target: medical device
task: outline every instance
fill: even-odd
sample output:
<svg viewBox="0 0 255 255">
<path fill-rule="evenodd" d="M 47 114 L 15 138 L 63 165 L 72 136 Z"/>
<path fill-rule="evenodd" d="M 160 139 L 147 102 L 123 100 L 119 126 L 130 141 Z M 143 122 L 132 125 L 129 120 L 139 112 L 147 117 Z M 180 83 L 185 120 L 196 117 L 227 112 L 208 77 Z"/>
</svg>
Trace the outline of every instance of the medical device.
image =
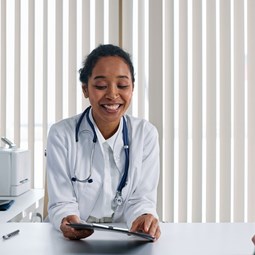
<svg viewBox="0 0 255 255">
<path fill-rule="evenodd" d="M 30 151 L 19 148 L 13 143 L 5 137 L 1 137 L 1 139 L 4 143 L 8 145 L 8 147 L 0 147 L 0 196 L 18 196 L 29 190 L 31 185 L 30 181 L 31 177 L 30 158 Z"/>
<path fill-rule="evenodd" d="M 129 152 L 128 133 L 127 124 L 125 119 L 123 116 L 123 131 L 122 129 L 124 147 L 125 157 L 125 164 L 124 173 L 118 186 L 115 197 L 113 201 L 113 206 L 116 207 L 122 204 L 123 202 L 122 194 L 122 190 L 126 184 L 128 174 L 129 162 Z M 75 133 L 75 138 L 77 143 L 79 140 L 79 131 L 81 123 L 85 116 L 93 132 L 93 148 L 91 153 L 90 162 L 90 169 L 89 176 L 85 179 L 80 179 L 75 176 L 70 179 L 74 182 L 88 183 L 92 183 L 93 179 L 91 178 L 92 174 L 92 166 L 94 155 L 95 145 L 97 141 L 97 137 L 96 132 L 94 126 L 89 117 L 89 112 L 91 108 L 91 106 L 89 106 L 81 115 L 77 123 Z"/>
</svg>

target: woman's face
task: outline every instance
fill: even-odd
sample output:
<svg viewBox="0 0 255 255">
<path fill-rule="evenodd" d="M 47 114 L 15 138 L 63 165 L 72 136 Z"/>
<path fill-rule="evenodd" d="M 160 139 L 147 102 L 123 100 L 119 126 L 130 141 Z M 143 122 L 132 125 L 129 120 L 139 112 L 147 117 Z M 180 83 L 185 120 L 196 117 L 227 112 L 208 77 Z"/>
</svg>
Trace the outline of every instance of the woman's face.
<svg viewBox="0 0 255 255">
<path fill-rule="evenodd" d="M 102 133 L 102 129 L 111 127 L 115 130 L 118 126 L 121 118 L 124 114 L 129 106 L 132 98 L 133 90 L 133 86 L 131 74 L 128 66 L 125 61 L 121 58 L 116 56 L 109 56 L 100 58 L 93 69 L 91 77 L 89 78 L 87 86 L 83 86 L 83 90 L 85 97 L 89 98 L 92 109 L 93 117 L 98 127 Z"/>
</svg>

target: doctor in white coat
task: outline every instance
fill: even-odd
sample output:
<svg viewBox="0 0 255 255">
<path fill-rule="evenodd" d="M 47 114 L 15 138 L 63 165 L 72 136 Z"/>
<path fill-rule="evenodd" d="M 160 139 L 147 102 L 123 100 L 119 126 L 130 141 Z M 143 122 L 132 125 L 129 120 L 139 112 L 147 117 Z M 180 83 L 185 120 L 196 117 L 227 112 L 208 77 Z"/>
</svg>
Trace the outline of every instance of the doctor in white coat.
<svg viewBox="0 0 255 255">
<path fill-rule="evenodd" d="M 155 127 L 148 121 L 130 116 L 126 112 L 131 102 L 134 85 L 134 70 L 129 54 L 117 46 L 108 44 L 99 46 L 89 54 L 80 70 L 80 78 L 84 95 L 90 101 L 91 107 L 87 108 L 82 114 L 63 120 L 53 125 L 49 132 L 47 146 L 47 174 L 49 202 L 48 206 L 49 218 L 55 228 L 61 230 L 64 236 L 70 239 L 79 239 L 87 237 L 92 234 L 93 230 L 76 230 L 68 225 L 68 223 L 78 223 L 82 220 L 89 222 L 105 223 L 112 222 L 125 222 L 131 231 L 142 231 L 151 235 L 157 240 L 160 235 L 160 230 L 156 206 L 157 188 L 159 176 L 159 156 L 158 133 Z"/>
</svg>

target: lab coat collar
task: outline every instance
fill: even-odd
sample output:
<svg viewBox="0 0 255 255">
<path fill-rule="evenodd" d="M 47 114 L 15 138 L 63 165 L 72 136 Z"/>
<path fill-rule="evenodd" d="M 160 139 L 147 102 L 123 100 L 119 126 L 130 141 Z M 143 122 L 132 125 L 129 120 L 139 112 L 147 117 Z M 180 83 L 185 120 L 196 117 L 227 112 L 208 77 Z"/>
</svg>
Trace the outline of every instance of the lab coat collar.
<svg viewBox="0 0 255 255">
<path fill-rule="evenodd" d="M 118 129 L 116 133 L 115 132 L 116 137 L 111 137 L 114 139 L 108 139 L 107 141 L 111 148 L 112 148 L 113 152 L 114 159 L 119 170 L 122 172 L 123 168 L 122 163 L 121 163 L 124 156 L 122 158 L 122 153 L 124 153 L 123 148 L 124 144 L 123 143 L 123 136 L 122 132 L 123 126 L 123 118 L 121 118 L 121 121 Z M 88 131 L 93 132 L 86 118 L 86 116 L 85 115 L 80 126 L 79 133 L 84 131 Z M 89 117 L 96 129 L 96 125 L 92 116 L 92 112 L 90 108 L 89 113 Z M 77 123 L 79 119 L 81 115 L 82 114 L 78 115 L 77 121 Z M 100 148 L 101 146 L 103 141 L 100 141 Z M 96 132 L 99 140 L 99 136 L 97 131 Z"/>
<path fill-rule="evenodd" d="M 106 140 L 104 138 L 101 133 L 97 127 L 95 122 L 93 118 L 91 108 L 89 111 L 89 117 L 95 128 L 97 136 L 100 141 L 100 143 L 107 141 L 107 143 L 108 143 L 114 152 L 115 150 L 119 151 L 119 147 L 123 147 L 122 131 L 123 127 L 123 119 L 121 118 L 120 124 L 116 133 L 110 138 Z M 89 124 L 86 118 L 86 115 L 85 115 L 80 126 L 79 133 L 83 131 L 92 131 L 92 129 Z M 77 123 L 81 115 L 81 114 L 79 114 L 77 119 Z"/>
<path fill-rule="evenodd" d="M 121 155 L 123 152 L 123 147 L 124 146 L 123 141 L 123 136 L 122 132 L 123 128 L 123 119 L 122 117 L 118 128 L 118 129 L 114 135 L 108 139 L 107 140 L 105 139 L 104 138 L 100 131 L 97 127 L 92 116 L 91 111 L 90 112 L 90 116 L 89 114 L 90 119 L 94 125 L 98 140 L 99 143 L 102 151 L 104 151 L 103 148 L 103 144 L 106 143 L 110 146 L 113 152 L 113 154 L 114 160 L 118 169 L 121 174 L 123 172 L 124 166 L 123 162 L 122 162 L 124 159 L 124 153 L 122 157 Z"/>
</svg>

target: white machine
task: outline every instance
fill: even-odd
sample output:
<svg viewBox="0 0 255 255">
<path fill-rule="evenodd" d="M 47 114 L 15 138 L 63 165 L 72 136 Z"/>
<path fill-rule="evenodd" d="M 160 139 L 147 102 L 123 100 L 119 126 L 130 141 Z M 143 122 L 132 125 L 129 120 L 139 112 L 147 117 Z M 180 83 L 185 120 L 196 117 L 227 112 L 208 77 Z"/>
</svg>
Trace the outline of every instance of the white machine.
<svg viewBox="0 0 255 255">
<path fill-rule="evenodd" d="M 30 154 L 28 150 L 24 150 L 16 147 L 16 145 L 7 139 L 2 137 L 1 140 L 9 146 L 9 148 L 5 147 L 0 147 L 0 196 L 18 196 L 27 191 L 30 190 L 30 177 L 31 173 L 30 168 Z"/>
</svg>

